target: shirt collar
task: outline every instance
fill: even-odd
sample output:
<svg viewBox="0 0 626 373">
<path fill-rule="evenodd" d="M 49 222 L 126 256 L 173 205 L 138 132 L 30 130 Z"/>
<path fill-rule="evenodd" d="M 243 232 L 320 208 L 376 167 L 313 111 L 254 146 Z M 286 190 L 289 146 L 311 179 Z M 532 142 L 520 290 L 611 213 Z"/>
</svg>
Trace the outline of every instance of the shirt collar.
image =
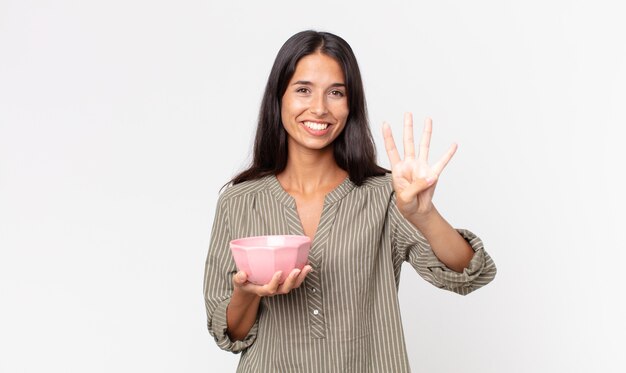
<svg viewBox="0 0 626 373">
<path fill-rule="evenodd" d="M 294 208 L 296 207 L 294 198 L 285 191 L 275 175 L 270 175 L 265 178 L 265 182 L 268 189 L 275 197 L 279 202 L 289 207 Z M 324 205 L 334 204 L 346 196 L 349 192 L 353 190 L 356 186 L 347 176 L 341 184 L 325 196 Z"/>
</svg>

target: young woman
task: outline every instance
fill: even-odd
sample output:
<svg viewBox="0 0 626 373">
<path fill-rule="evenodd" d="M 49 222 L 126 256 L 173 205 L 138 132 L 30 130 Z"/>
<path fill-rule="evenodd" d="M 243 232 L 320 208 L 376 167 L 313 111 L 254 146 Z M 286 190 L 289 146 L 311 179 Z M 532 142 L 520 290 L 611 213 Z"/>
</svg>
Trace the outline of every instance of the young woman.
<svg viewBox="0 0 626 373">
<path fill-rule="evenodd" d="M 305 31 L 292 36 L 279 51 L 270 74 L 261 106 L 252 165 L 234 178 L 219 198 L 206 265 L 204 289 L 209 330 L 219 347 L 232 352 L 242 352 L 238 372 L 410 372 L 404 341 L 397 295 L 402 263 L 408 261 L 424 279 L 436 286 L 465 295 L 491 281 L 496 273 L 495 265 L 483 248 L 481 240 L 468 230 L 454 230 L 439 213 L 431 201 L 439 176 L 456 150 L 455 144 L 436 164 L 428 165 L 428 155 L 432 124 L 426 121 L 417 154 L 414 146 L 412 116 L 404 114 L 404 158 L 398 153 L 389 125 L 383 125 L 385 145 L 392 167 L 391 174 L 376 164 L 375 146 L 369 129 L 362 83 L 356 59 L 349 45 L 342 38 L 329 33 Z M 229 241 L 236 238 L 271 234 L 305 234 L 313 240 L 308 265 L 301 270 L 293 270 L 284 283 L 279 284 L 280 272 L 263 287 L 247 282 L 246 273 L 237 271 L 229 249 Z"/>
</svg>

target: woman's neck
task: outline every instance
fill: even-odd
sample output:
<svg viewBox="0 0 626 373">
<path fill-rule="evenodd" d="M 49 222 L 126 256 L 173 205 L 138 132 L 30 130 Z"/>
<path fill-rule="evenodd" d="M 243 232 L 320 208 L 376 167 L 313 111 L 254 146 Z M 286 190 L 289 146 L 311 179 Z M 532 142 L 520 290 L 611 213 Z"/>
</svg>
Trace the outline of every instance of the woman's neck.
<svg viewBox="0 0 626 373">
<path fill-rule="evenodd" d="M 281 174 L 277 175 L 278 179 L 285 190 L 292 193 L 302 194 L 306 195 L 321 192 L 327 193 L 335 188 L 344 181 L 348 175 L 347 172 L 339 167 L 336 162 L 331 148 L 324 150 L 290 150 L 289 156 L 286 168 Z"/>
</svg>

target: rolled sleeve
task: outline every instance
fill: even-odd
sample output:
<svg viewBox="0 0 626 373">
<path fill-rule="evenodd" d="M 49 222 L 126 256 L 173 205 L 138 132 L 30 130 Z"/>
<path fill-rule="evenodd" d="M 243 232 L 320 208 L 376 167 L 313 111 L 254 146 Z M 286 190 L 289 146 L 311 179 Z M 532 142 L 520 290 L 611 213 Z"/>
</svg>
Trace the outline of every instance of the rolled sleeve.
<svg viewBox="0 0 626 373">
<path fill-rule="evenodd" d="M 434 285 L 460 294 L 465 295 L 491 282 L 495 277 L 497 269 L 494 262 L 484 249 L 482 240 L 469 230 L 461 229 L 455 229 L 468 243 L 472 247 L 474 254 L 468 266 L 460 273 L 450 269 L 437 258 L 431 249 L 429 245 L 417 245 L 411 249 L 418 251 L 415 255 L 409 254 L 409 262 L 418 272 L 426 270 Z"/>
<path fill-rule="evenodd" d="M 258 319 L 244 339 L 236 341 L 231 340 L 227 333 L 227 325 L 226 312 L 233 292 L 232 277 L 237 270 L 229 248 L 230 236 L 228 209 L 227 201 L 222 194 L 218 201 L 205 268 L 204 279 L 204 295 L 206 308 L 208 329 L 218 346 L 223 349 L 235 353 L 239 353 L 253 344 L 256 339 L 258 327 Z"/>
</svg>

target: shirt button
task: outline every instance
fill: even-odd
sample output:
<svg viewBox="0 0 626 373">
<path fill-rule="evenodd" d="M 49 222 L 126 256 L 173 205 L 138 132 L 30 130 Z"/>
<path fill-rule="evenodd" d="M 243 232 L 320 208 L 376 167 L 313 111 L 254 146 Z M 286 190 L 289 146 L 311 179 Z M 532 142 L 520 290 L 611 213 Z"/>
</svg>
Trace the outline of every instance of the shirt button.
<svg viewBox="0 0 626 373">
<path fill-rule="evenodd" d="M 312 288 L 312 292 L 315 293 L 317 290 L 314 288 Z"/>
<path fill-rule="evenodd" d="M 318 315 L 319 313 L 319 312 L 316 308 L 313 312 L 314 315 Z"/>
</svg>

